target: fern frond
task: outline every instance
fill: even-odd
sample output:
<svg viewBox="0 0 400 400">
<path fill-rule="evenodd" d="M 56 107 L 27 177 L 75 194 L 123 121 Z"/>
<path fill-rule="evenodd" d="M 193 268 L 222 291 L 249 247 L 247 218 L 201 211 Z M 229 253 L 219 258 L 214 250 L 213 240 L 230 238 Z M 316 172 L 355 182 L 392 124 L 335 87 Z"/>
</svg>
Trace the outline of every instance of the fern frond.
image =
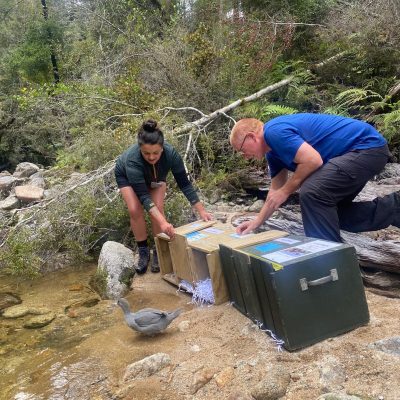
<svg viewBox="0 0 400 400">
<path fill-rule="evenodd" d="M 263 108 L 262 112 L 261 117 L 264 120 L 270 119 L 277 116 L 294 114 L 298 112 L 299 111 L 291 107 L 274 104 L 270 104 Z"/>
<path fill-rule="evenodd" d="M 335 102 L 338 106 L 343 107 L 349 107 L 354 106 L 362 102 L 373 99 L 382 100 L 382 96 L 374 91 L 367 89 L 356 88 L 352 88 L 342 92 L 336 97 Z"/>
</svg>

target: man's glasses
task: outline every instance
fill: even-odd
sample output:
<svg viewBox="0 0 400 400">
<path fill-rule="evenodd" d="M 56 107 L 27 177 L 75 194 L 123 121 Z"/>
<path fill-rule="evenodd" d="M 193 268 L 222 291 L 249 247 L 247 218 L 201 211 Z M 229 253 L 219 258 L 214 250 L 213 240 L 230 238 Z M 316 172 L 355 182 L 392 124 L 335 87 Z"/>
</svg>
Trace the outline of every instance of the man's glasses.
<svg viewBox="0 0 400 400">
<path fill-rule="evenodd" d="M 248 135 L 247 133 L 244 137 L 244 138 L 239 149 L 238 150 L 239 154 L 241 152 L 244 144 L 248 136 Z"/>
</svg>

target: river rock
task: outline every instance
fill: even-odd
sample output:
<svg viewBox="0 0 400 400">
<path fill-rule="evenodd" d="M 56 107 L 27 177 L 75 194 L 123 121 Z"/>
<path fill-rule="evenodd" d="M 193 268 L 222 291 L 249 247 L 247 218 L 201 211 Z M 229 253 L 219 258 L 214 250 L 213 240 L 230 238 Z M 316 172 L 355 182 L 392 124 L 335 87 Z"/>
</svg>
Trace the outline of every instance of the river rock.
<svg viewBox="0 0 400 400">
<path fill-rule="evenodd" d="M 285 369 L 281 367 L 275 367 L 269 369 L 261 380 L 259 384 L 251 391 L 251 395 L 257 400 L 275 400 L 280 398 L 284 396 L 287 390 L 288 386 L 290 382 L 290 376 L 289 372 Z"/>
<path fill-rule="evenodd" d="M 0 312 L 1 312 L 5 309 L 19 304 L 22 302 L 19 296 L 15 294 L 7 292 L 3 292 L 5 293 L 0 293 Z"/>
<path fill-rule="evenodd" d="M 36 308 L 20 304 L 21 305 L 17 305 L 7 308 L 4 312 L 2 316 L 5 318 L 12 319 L 19 318 L 25 316 L 29 314 L 38 315 L 42 315 L 47 314 L 51 311 L 45 308 Z"/>
<path fill-rule="evenodd" d="M 29 177 L 35 173 L 39 171 L 40 168 L 36 165 L 32 163 L 27 162 L 23 162 L 19 164 L 18 164 L 13 175 L 14 177 L 19 178 L 24 178 Z"/>
<path fill-rule="evenodd" d="M 132 278 L 134 274 L 134 252 L 118 242 L 108 241 L 102 246 L 98 262 L 98 272 L 100 276 L 103 272 L 106 276 L 106 290 L 105 297 L 112 299 L 116 299 L 124 296 L 128 292 Z"/>
<path fill-rule="evenodd" d="M 153 375 L 167 366 L 172 362 L 168 354 L 162 353 L 156 353 L 141 360 L 131 364 L 127 367 L 123 378 L 123 382 L 127 382 L 136 379 L 141 378 L 145 378 Z"/>
<path fill-rule="evenodd" d="M 18 208 L 20 203 L 19 199 L 13 195 L 9 195 L 5 200 L 0 201 L 0 209 L 5 210 L 10 210 L 16 208 Z"/>
<path fill-rule="evenodd" d="M 262 208 L 265 202 L 263 201 L 265 200 L 258 200 L 252 204 L 249 208 L 249 211 L 252 212 L 259 212 Z"/>
<path fill-rule="evenodd" d="M 35 316 L 26 321 L 23 325 L 23 327 L 30 329 L 34 329 L 41 328 L 47 325 L 52 322 L 55 318 L 55 314 L 53 313 L 45 313 L 47 314 L 39 315 Z"/>
<path fill-rule="evenodd" d="M 44 174 L 40 171 L 37 172 L 30 176 L 29 181 L 29 185 L 31 185 L 42 188 L 44 189 L 46 185 L 45 182 L 43 175 Z"/>
<path fill-rule="evenodd" d="M 20 200 L 26 202 L 38 201 L 42 199 L 44 195 L 44 191 L 43 188 L 31 185 L 23 185 L 19 186 L 15 186 L 15 196 Z"/>
<path fill-rule="evenodd" d="M 323 358 L 320 363 L 320 381 L 324 392 L 331 392 L 343 389 L 343 385 L 346 379 L 346 375 L 345 370 L 342 364 L 334 357 L 328 355 Z"/>
<path fill-rule="evenodd" d="M 19 182 L 20 181 L 16 178 L 15 177 L 6 175 L 7 176 L 1 176 L 0 179 L 0 191 L 3 192 L 9 192 L 13 186 Z"/>
</svg>

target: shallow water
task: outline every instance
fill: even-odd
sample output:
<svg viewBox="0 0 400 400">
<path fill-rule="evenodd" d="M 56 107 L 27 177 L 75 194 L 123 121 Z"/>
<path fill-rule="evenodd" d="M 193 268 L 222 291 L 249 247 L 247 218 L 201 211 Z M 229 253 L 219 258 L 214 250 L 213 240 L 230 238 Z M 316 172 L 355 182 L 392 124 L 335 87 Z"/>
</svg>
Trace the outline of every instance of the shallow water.
<svg viewBox="0 0 400 400">
<path fill-rule="evenodd" d="M 128 364 L 155 352 L 163 350 L 163 344 L 167 343 L 169 334 L 165 333 L 158 340 L 145 339 L 128 328 L 123 321 L 121 310 L 110 300 L 94 301 L 99 298 L 90 288 L 88 284 L 91 275 L 95 272 L 96 266 L 90 265 L 83 268 L 71 268 L 67 270 L 54 272 L 33 281 L 24 281 L 6 276 L 0 276 L 0 292 L 11 292 L 20 296 L 23 305 L 31 307 L 46 307 L 57 315 L 49 325 L 39 329 L 28 329 L 23 327 L 24 322 L 29 316 L 12 319 L 0 318 L 0 399 L 8 400 L 67 399 L 112 399 L 118 381 Z M 152 307 L 171 309 L 186 302 L 174 289 L 160 279 L 159 274 L 153 275 L 146 274 L 146 277 L 135 277 L 135 294 L 131 291 L 127 297 L 133 308 Z M 140 286 L 144 279 L 154 281 L 151 292 L 147 289 L 147 285 Z"/>
</svg>

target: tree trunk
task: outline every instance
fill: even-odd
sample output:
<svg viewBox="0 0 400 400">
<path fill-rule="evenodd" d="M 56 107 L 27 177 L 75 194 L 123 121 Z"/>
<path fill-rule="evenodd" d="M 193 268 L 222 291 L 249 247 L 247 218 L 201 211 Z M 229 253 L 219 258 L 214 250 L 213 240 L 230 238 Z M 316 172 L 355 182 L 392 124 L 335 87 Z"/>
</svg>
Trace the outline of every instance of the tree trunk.
<svg viewBox="0 0 400 400">
<path fill-rule="evenodd" d="M 52 35 L 51 31 L 49 27 L 47 27 L 47 31 L 50 49 L 51 51 L 51 60 L 53 72 L 54 80 L 56 84 L 59 83 L 60 79 L 58 67 L 57 63 L 57 59 L 55 54 L 54 47 L 52 43 Z M 46 22 L 48 21 L 48 10 L 46 2 L 46 0 L 41 0 L 41 2 L 43 10 L 43 15 Z"/>
</svg>

